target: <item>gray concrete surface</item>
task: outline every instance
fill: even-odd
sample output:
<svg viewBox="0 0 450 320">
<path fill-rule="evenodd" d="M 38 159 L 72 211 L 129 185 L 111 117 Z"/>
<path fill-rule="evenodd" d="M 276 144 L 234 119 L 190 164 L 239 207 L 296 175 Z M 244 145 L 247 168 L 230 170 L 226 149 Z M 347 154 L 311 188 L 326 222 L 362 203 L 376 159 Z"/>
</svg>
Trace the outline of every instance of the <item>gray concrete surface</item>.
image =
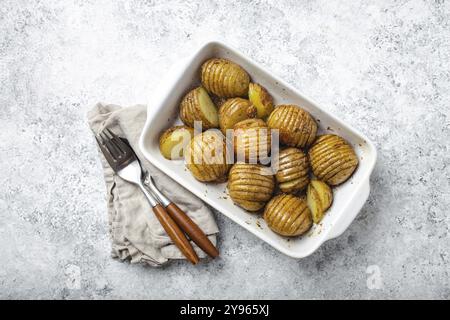
<svg viewBox="0 0 450 320">
<path fill-rule="evenodd" d="M 450 258 L 450 152 L 450 1 L 197 1 L 30 1 L 0 0 L 0 298 L 55 298 L 59 299 L 152 298 L 450 298 L 449 262 Z M 195 267 L 177 262 L 159 270 L 116 261 L 110 258 L 102 174 L 95 147 L 86 123 L 85 112 L 98 101 L 127 105 L 146 102 L 154 87 L 172 64 L 209 38 L 222 39 L 232 44 L 374 140 L 379 151 L 379 160 L 371 180 L 372 192 L 359 217 L 341 237 L 328 242 L 312 256 L 300 261 L 284 256 L 219 214 L 221 259 Z"/>
</svg>

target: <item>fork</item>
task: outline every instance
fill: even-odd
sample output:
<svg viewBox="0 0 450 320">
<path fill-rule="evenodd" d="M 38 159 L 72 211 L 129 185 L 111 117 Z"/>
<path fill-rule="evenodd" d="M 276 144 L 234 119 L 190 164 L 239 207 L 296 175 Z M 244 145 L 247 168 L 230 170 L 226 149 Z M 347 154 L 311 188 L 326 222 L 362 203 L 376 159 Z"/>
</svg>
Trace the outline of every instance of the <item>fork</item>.
<svg viewBox="0 0 450 320">
<path fill-rule="evenodd" d="M 152 207 L 154 213 L 169 236 L 184 255 L 191 263 L 196 264 L 199 262 L 198 256 L 183 232 L 173 219 L 169 215 L 166 210 L 151 193 L 147 191 L 142 182 L 142 169 L 131 147 L 124 141 L 106 127 L 96 138 L 97 141 L 108 163 L 118 176 L 127 181 L 137 185 L 144 194 Z"/>
</svg>

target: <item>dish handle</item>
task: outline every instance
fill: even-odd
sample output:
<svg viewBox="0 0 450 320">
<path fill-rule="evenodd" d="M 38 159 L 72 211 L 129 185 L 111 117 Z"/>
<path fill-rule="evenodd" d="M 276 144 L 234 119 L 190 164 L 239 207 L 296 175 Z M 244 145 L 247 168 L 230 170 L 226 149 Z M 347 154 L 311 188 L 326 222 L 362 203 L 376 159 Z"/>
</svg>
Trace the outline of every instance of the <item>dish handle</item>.
<svg viewBox="0 0 450 320">
<path fill-rule="evenodd" d="M 368 198 L 370 191 L 370 186 L 369 179 L 366 179 L 361 187 L 359 191 L 354 197 L 354 201 L 351 202 L 351 208 L 347 207 L 344 211 L 343 215 L 332 228 L 329 235 L 328 234 L 327 240 L 333 239 L 339 236 L 345 232 L 345 231 L 356 217 L 362 208 Z"/>
</svg>

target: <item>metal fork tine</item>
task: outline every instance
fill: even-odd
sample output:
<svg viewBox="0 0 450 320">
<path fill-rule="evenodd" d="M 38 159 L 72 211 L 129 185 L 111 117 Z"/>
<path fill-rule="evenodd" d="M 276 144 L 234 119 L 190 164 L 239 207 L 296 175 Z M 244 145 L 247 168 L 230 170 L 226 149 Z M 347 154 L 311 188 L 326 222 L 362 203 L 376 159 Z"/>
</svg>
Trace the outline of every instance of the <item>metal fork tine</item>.
<svg viewBox="0 0 450 320">
<path fill-rule="evenodd" d="M 127 144 L 110 130 L 105 128 L 98 134 L 95 137 L 99 145 L 101 150 L 112 169 L 117 172 L 127 166 L 132 162 L 137 160 L 135 155 L 132 149 Z"/>
<path fill-rule="evenodd" d="M 121 139 L 113 133 L 110 129 L 106 128 L 103 131 L 104 135 L 107 136 L 108 136 L 109 140 L 113 142 L 113 143 L 116 148 L 120 153 L 125 154 L 126 152 L 120 144 Z"/>
<path fill-rule="evenodd" d="M 99 135 L 95 135 L 95 137 L 100 148 L 105 158 L 112 168 L 115 164 L 115 161 L 111 154 L 109 150 L 106 146 L 103 141 L 103 138 Z"/>
<path fill-rule="evenodd" d="M 133 152 L 130 146 L 126 143 L 113 132 L 107 128 L 105 128 L 105 131 L 108 132 L 109 135 L 117 148 L 120 152 L 124 154 L 133 153 Z"/>
<path fill-rule="evenodd" d="M 100 137 L 98 135 L 94 135 L 97 142 L 100 148 L 102 147 L 101 144 Z"/>
<path fill-rule="evenodd" d="M 112 139 L 124 154 L 131 151 L 131 148 L 121 139 L 108 128 L 103 129 L 112 137 Z"/>
<path fill-rule="evenodd" d="M 102 144 L 105 144 L 106 140 L 107 142 L 107 137 L 105 136 L 103 132 L 101 132 L 97 135 L 100 137 Z"/>
<path fill-rule="evenodd" d="M 111 138 L 117 138 L 117 134 L 116 136 L 109 128 L 106 128 L 102 131 L 105 131 L 109 134 Z"/>
<path fill-rule="evenodd" d="M 106 150 L 109 155 L 110 153 L 108 149 L 107 149 L 105 144 L 106 140 L 105 139 L 102 135 L 102 133 L 98 133 L 100 134 L 96 135 L 96 138 L 102 151 L 105 151 Z"/>
<path fill-rule="evenodd" d="M 101 131 L 100 135 L 103 145 L 108 151 L 111 156 L 114 160 L 117 160 L 119 154 L 116 149 L 111 142 L 110 138 L 102 132 Z"/>
<path fill-rule="evenodd" d="M 109 128 L 105 128 L 103 131 L 109 134 L 110 137 L 113 138 L 117 137 Z"/>
<path fill-rule="evenodd" d="M 123 153 L 117 146 L 112 139 L 107 136 L 103 131 L 101 134 L 101 135 L 104 141 L 105 146 L 107 147 L 110 153 L 115 160 L 117 160 L 121 157 Z"/>
</svg>

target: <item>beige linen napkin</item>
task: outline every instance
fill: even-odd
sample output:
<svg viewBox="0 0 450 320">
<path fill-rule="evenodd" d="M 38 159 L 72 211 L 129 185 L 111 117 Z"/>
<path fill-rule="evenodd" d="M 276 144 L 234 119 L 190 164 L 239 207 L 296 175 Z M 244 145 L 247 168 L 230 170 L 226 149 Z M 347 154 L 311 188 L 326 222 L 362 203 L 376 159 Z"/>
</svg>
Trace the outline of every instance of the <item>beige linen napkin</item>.
<svg viewBox="0 0 450 320">
<path fill-rule="evenodd" d="M 123 180 L 115 174 L 106 161 L 103 154 L 99 151 L 104 171 L 104 178 L 106 183 L 109 221 L 109 229 L 112 242 L 112 256 L 124 260 L 129 260 L 133 263 L 144 262 L 152 266 L 159 266 L 171 259 L 184 259 L 183 255 L 170 239 L 153 213 L 150 205 L 138 187 Z M 139 149 L 138 143 L 141 132 L 146 120 L 146 106 L 140 105 L 125 108 L 115 105 L 98 103 L 88 114 L 88 122 L 94 134 L 99 133 L 104 127 L 108 127 L 115 133 L 127 139 L 137 155 L 143 169 L 151 174 L 159 190 L 186 212 L 200 227 L 208 236 L 212 243 L 216 245 L 216 236 L 218 228 L 210 209 L 199 199 L 158 170 L 145 159 Z M 191 242 L 200 257 L 205 257 L 204 252 Z"/>
</svg>

